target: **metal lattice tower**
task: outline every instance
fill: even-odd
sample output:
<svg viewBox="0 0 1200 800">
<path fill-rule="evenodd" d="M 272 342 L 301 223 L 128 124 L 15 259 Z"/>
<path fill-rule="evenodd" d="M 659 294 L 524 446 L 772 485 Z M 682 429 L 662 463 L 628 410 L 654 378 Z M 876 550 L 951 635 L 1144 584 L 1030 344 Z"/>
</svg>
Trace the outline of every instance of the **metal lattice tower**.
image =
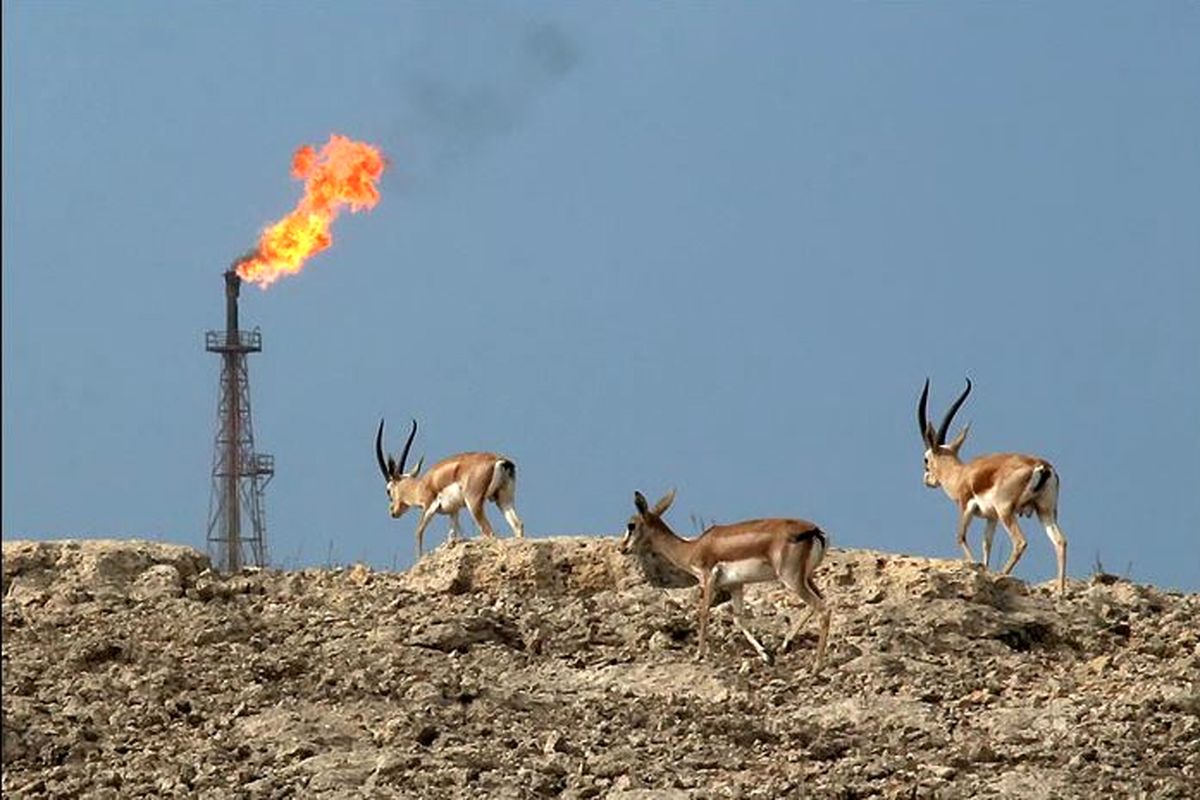
<svg viewBox="0 0 1200 800">
<path fill-rule="evenodd" d="M 251 416 L 247 354 L 261 351 L 261 334 L 257 328 L 252 331 L 241 331 L 238 327 L 238 298 L 241 281 L 234 268 L 224 273 L 226 300 L 226 327 L 224 331 L 207 331 L 205 339 L 207 351 L 221 354 L 222 360 L 207 537 L 209 555 L 217 569 L 229 573 L 238 572 L 246 563 L 261 567 L 267 564 L 266 532 L 263 498 L 263 491 L 274 473 L 273 456 L 255 452 Z"/>
</svg>

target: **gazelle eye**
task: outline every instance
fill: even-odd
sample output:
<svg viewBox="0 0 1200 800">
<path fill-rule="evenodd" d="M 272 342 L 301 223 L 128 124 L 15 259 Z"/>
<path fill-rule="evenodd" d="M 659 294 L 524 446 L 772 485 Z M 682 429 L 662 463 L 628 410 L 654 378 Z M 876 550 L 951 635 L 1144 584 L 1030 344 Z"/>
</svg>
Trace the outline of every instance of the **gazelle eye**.
<svg viewBox="0 0 1200 800">
<path fill-rule="evenodd" d="M 627 526 L 627 530 L 630 534 L 631 533 L 635 530 L 635 525 L 632 523 L 628 523 Z"/>
</svg>

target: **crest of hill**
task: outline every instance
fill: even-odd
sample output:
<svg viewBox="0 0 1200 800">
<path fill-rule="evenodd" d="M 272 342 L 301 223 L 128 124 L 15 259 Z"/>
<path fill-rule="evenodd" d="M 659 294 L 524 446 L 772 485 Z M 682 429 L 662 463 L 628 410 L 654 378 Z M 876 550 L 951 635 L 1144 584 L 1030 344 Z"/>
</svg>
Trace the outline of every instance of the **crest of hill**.
<svg viewBox="0 0 1200 800">
<path fill-rule="evenodd" d="M 140 540 L 10 541 L 3 543 L 3 789 L 6 796 L 485 796 L 554 796 L 586 798 L 753 796 L 1089 798 L 1099 796 L 1193 797 L 1200 767 L 1200 595 L 1169 592 L 1101 575 L 1072 583 L 1066 596 L 962 562 L 831 548 L 816 577 L 834 612 L 828 665 L 817 675 L 811 669 L 814 635 L 763 665 L 720 607 L 713 616 L 708 659 L 696 663 L 696 593 L 691 579 L 649 556 L 621 554 L 615 538 L 581 537 L 475 540 L 438 548 L 405 573 L 380 572 L 361 565 L 333 569 L 213 571 L 206 556 L 189 547 Z M 769 648 L 778 646 L 795 605 L 783 589 L 763 583 L 747 592 L 752 627 Z"/>
<path fill-rule="evenodd" d="M 420 561 L 405 574 L 404 585 L 417 593 L 458 593 L 481 592 L 496 594 L 511 592 L 532 592 L 544 595 L 585 595 L 624 589 L 644 582 L 663 588 L 677 588 L 694 585 L 696 581 L 650 553 L 641 554 L 635 559 L 620 553 L 614 539 L 588 536 L 560 536 L 540 539 L 473 539 L 458 547 L 441 547 Z"/>
</svg>

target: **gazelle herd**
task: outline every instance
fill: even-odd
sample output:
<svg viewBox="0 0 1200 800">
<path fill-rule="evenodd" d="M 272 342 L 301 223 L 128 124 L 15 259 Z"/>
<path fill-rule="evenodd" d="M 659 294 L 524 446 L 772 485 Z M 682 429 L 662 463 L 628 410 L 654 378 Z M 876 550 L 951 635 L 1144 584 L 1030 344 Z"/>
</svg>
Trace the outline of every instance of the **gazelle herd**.
<svg viewBox="0 0 1200 800">
<path fill-rule="evenodd" d="M 629 520 L 619 548 L 625 553 L 649 550 L 699 583 L 699 627 L 697 659 L 706 653 L 709 611 L 718 590 L 728 591 L 736 626 L 763 660 L 770 663 L 773 658 L 745 625 L 744 585 L 762 582 L 780 583 L 806 607 L 803 616 L 793 623 L 780 648 L 785 649 L 814 612 L 820 622 L 815 665 L 824 663 L 831 613 L 813 577 L 828 547 L 828 536 L 818 525 L 803 519 L 765 518 L 709 527 L 692 540 L 679 537 L 662 518 L 674 500 L 673 490 L 651 506 L 639 491 L 634 494 L 635 513 Z M 967 561 L 976 561 L 966 537 L 973 518 L 984 518 L 981 565 L 988 569 L 995 526 L 1002 523 L 1011 540 L 1013 549 L 1000 574 L 1010 575 L 1027 546 L 1017 518 L 1037 514 L 1054 547 L 1057 560 L 1057 587 L 1060 594 L 1066 590 L 1066 539 L 1057 522 L 1059 477 L 1051 463 L 1037 456 L 1010 453 L 986 455 L 964 462 L 958 457 L 970 425 L 946 443 L 951 422 L 973 388 L 970 380 L 935 429 L 926 417 L 930 382 L 926 380 L 917 405 L 918 428 L 924 444 L 924 483 L 931 488 L 940 486 L 959 508 L 957 539 Z M 466 452 L 443 459 L 421 475 L 422 457 L 411 471 L 404 470 L 418 425 L 414 420 L 399 461 L 384 453 L 382 419 L 375 440 L 376 457 L 386 485 L 391 517 L 400 518 L 410 506 L 421 510 L 416 532 L 418 559 L 422 555 L 424 530 L 437 513 L 450 517 L 449 542 L 459 541 L 458 511 L 467 507 L 484 537 L 495 537 L 484 508 L 491 501 L 500 508 L 516 538 L 524 536 L 524 526 L 515 508 L 516 464 L 508 457 L 492 452 Z"/>
</svg>

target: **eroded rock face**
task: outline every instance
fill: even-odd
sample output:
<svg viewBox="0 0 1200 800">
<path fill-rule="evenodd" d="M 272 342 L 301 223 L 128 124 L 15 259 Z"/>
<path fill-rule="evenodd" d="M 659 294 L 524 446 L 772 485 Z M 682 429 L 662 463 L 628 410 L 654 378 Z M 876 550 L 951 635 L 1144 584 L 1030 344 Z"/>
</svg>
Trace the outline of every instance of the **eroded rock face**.
<svg viewBox="0 0 1200 800">
<path fill-rule="evenodd" d="M 66 541 L 17 541 L 4 543 L 2 588 L 5 604 L 24 606 L 45 604 L 68 605 L 104 595 L 122 599 L 133 594 L 179 594 L 185 580 L 190 580 L 210 567 L 208 557 L 186 546 L 136 540 L 70 540 Z"/>
<path fill-rule="evenodd" d="M 403 585 L 415 592 L 426 594 L 461 593 L 518 593 L 525 591 L 546 595 L 589 595 L 617 590 L 644 583 L 661 588 L 680 588 L 697 585 L 695 578 L 681 571 L 654 553 L 641 551 L 631 555 L 621 554 L 613 538 L 577 536 L 536 539 L 476 539 L 461 547 L 443 547 L 438 550 L 435 557 L 422 560 L 405 574 Z"/>
<path fill-rule="evenodd" d="M 1109 579 L 1073 584 L 1066 598 L 965 564 L 862 551 L 831 551 L 817 577 L 834 611 L 828 666 L 817 676 L 811 670 L 815 632 L 766 667 L 737 632 L 725 607 L 713 611 L 710 658 L 696 663 L 696 590 L 652 587 L 688 579 L 618 552 L 613 538 L 473 541 L 436 550 L 406 574 L 365 568 L 216 575 L 203 555 L 188 548 L 142 542 L 5 542 L 3 549 L 3 789 L 6 797 L 471 797 L 680 798 L 721 797 L 1194 797 L 1200 771 L 1200 598 Z M 782 589 L 764 586 L 749 591 L 753 627 L 769 648 L 779 646 L 794 606 Z"/>
</svg>

